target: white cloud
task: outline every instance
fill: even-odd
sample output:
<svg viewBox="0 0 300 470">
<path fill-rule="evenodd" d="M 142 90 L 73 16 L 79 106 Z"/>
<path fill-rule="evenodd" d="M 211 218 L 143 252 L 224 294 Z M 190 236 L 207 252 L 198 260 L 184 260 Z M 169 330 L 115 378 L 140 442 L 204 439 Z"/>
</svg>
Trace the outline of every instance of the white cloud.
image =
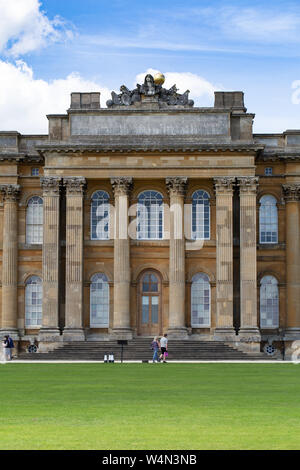
<svg viewBox="0 0 300 470">
<path fill-rule="evenodd" d="M 95 82 L 82 78 L 79 74 L 73 73 L 64 78 L 51 81 L 47 81 L 34 78 L 33 70 L 23 61 L 19 60 L 14 64 L 0 60 L 0 130 L 16 130 L 22 133 L 31 133 L 35 134 L 48 132 L 48 122 L 45 114 L 58 113 L 65 113 L 70 105 L 70 92 L 79 92 L 100 91 L 101 95 L 101 105 L 105 106 L 106 100 L 110 97 L 110 93 L 108 89 Z"/>
<path fill-rule="evenodd" d="M 292 94 L 292 103 L 297 105 L 300 104 L 300 80 L 295 80 L 292 84 L 292 89 L 296 89 L 295 90 Z"/>
<path fill-rule="evenodd" d="M 49 20 L 43 11 L 41 11 L 41 5 L 38 0 L 0 0 L 0 51 L 13 56 L 18 56 L 40 48 L 46 45 L 72 36 L 71 30 L 65 29 L 65 25 L 63 20 L 57 16 L 53 20 Z"/>
<path fill-rule="evenodd" d="M 218 21 L 221 27 L 228 37 L 239 38 L 240 41 L 246 42 L 255 40 L 255 41 L 272 43 L 289 42 L 299 42 L 300 16 L 299 11 L 271 11 L 269 10 L 249 8 L 243 9 L 225 8 L 220 11 Z"/>
<path fill-rule="evenodd" d="M 190 90 L 190 98 L 194 100 L 196 106 L 213 105 L 214 91 L 222 89 L 222 86 L 216 86 L 211 83 L 204 78 L 198 75 L 188 72 L 163 72 L 165 77 L 165 82 L 163 86 L 167 89 L 176 84 L 179 93 L 184 93 L 187 89 Z M 153 75 L 159 71 L 155 69 L 149 68 L 146 72 L 138 74 L 136 77 L 137 83 L 143 83 L 144 81 L 145 75 L 149 73 Z"/>
</svg>

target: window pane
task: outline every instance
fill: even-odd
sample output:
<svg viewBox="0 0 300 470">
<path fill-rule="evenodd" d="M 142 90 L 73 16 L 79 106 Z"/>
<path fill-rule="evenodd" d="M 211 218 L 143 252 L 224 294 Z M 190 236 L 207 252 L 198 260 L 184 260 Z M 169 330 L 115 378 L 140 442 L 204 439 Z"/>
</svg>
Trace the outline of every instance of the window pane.
<svg viewBox="0 0 300 470">
<path fill-rule="evenodd" d="M 196 240 L 201 239 L 210 239 L 210 204 L 209 197 L 208 193 L 202 190 L 198 190 L 193 194 L 192 199 L 192 239 Z"/>
<path fill-rule="evenodd" d="M 261 281 L 260 294 L 260 324 L 261 328 L 277 328 L 279 325 L 279 298 L 277 280 L 272 276 L 264 276 Z"/>
<path fill-rule="evenodd" d="M 42 326 L 42 281 L 39 277 L 35 276 L 31 276 L 26 282 L 25 291 L 25 327 L 34 326 Z"/>
<path fill-rule="evenodd" d="M 33 244 L 42 244 L 43 240 L 43 199 L 37 196 L 33 196 L 28 202 L 26 213 L 26 243 Z"/>
<path fill-rule="evenodd" d="M 90 326 L 92 327 L 107 328 L 109 325 L 109 286 L 107 278 L 104 273 L 98 273 L 93 276 L 91 280 L 90 291 Z"/>
<path fill-rule="evenodd" d="M 191 295 L 191 327 L 199 327 L 210 326 L 210 286 L 209 279 L 207 275 L 203 273 L 199 273 L 194 276 L 192 280 Z"/>
<path fill-rule="evenodd" d="M 151 315 L 152 323 L 158 323 L 158 314 L 159 300 L 158 296 L 153 296 L 151 300 L 152 300 Z"/>
<path fill-rule="evenodd" d="M 163 239 L 163 199 L 161 194 L 155 191 L 145 191 L 138 196 L 137 212 L 137 238 L 140 239 L 150 240 L 151 239 Z"/>
<path fill-rule="evenodd" d="M 278 216 L 276 203 L 276 199 L 270 195 L 265 195 L 260 200 L 260 209 L 259 213 L 260 229 L 260 243 L 278 243 Z"/>
<path fill-rule="evenodd" d="M 142 296 L 142 323 L 145 324 L 149 323 L 149 297 L 147 296 Z"/>
<path fill-rule="evenodd" d="M 91 212 L 91 240 L 106 240 L 110 238 L 109 230 L 110 218 L 110 212 L 109 197 L 108 193 L 102 191 L 98 191 L 92 195 Z"/>
</svg>

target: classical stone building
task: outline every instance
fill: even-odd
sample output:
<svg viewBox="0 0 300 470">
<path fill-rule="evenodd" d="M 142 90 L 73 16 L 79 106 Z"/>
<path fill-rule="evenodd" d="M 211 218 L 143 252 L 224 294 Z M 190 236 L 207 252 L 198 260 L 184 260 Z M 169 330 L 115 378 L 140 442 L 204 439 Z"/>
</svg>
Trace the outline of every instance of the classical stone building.
<svg viewBox="0 0 300 470">
<path fill-rule="evenodd" d="M 280 349 L 284 343 L 288 352 L 292 343 L 300 335 L 300 130 L 291 130 L 278 134 L 252 134 L 253 114 L 247 113 L 242 92 L 216 92 L 214 108 L 195 108 L 187 93 L 179 95 L 175 86 L 169 90 L 163 89 L 161 80 L 148 75 L 144 83 L 132 91 L 123 86 L 107 103 L 107 108 L 100 108 L 100 93 L 72 93 L 70 109 L 64 115 L 49 115 L 49 135 L 22 135 L 15 131 L 0 133 L 0 162 L 1 168 L 0 245 L 2 256 L 0 333 L 9 333 L 22 349 L 36 338 L 41 350 L 48 350 L 66 341 L 151 336 L 168 332 L 170 336 L 232 342 L 244 349 L 260 350 L 268 341 Z"/>
</svg>

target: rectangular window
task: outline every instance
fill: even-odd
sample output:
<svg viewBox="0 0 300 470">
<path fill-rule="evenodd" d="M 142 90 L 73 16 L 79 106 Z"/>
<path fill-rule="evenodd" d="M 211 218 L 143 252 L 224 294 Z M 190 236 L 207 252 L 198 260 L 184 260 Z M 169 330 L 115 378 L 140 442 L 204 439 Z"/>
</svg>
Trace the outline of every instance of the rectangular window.
<svg viewBox="0 0 300 470">
<path fill-rule="evenodd" d="M 266 167 L 265 170 L 265 176 L 271 176 L 273 173 L 273 168 L 271 167 Z"/>
<path fill-rule="evenodd" d="M 38 176 L 39 174 L 39 168 L 31 168 L 31 175 L 34 176 Z"/>
</svg>

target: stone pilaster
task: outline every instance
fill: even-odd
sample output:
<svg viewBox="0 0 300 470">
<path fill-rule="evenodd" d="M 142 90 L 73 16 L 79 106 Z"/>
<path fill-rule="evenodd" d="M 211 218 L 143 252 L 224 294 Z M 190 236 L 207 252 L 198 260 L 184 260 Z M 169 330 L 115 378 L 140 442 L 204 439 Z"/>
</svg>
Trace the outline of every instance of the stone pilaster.
<svg viewBox="0 0 300 470">
<path fill-rule="evenodd" d="M 132 339 L 132 331 L 130 323 L 130 281 L 131 277 L 130 272 L 130 242 L 128 234 L 128 214 L 129 204 L 128 200 L 130 190 L 132 186 L 132 178 L 128 177 L 111 178 L 111 183 L 113 188 L 115 200 L 115 218 L 114 225 L 115 229 L 114 238 L 114 305 L 113 328 L 113 334 L 120 339 Z"/>
<path fill-rule="evenodd" d="M 66 190 L 66 282 L 65 327 L 63 333 L 64 341 L 80 341 L 85 339 L 83 324 L 83 199 L 86 182 L 85 178 L 81 177 L 68 177 L 63 180 Z"/>
<path fill-rule="evenodd" d="M 286 339 L 300 339 L 300 183 L 291 183 L 282 185 L 284 198 L 286 205 L 286 319 Z"/>
<path fill-rule="evenodd" d="M 216 177 L 214 181 L 216 197 L 216 269 L 217 276 L 216 285 L 216 308 L 217 312 L 216 319 L 215 339 L 227 340 L 231 340 L 235 339 L 235 331 L 233 327 L 233 185 L 236 179 L 232 177 Z"/>
<path fill-rule="evenodd" d="M 43 288 L 43 309 L 42 326 L 39 333 L 40 346 L 40 350 L 47 350 L 50 343 L 57 342 L 60 334 L 59 325 L 59 269 L 60 247 L 59 231 L 60 229 L 60 200 L 61 178 L 55 176 L 41 177 L 41 184 L 43 191 L 43 264 L 42 268 Z"/>
<path fill-rule="evenodd" d="M 237 179 L 240 192 L 240 297 L 241 301 L 240 306 L 240 312 L 241 326 L 239 332 L 239 338 L 241 342 L 246 342 L 248 349 L 259 349 L 260 335 L 258 326 L 257 309 L 257 294 L 256 237 L 256 194 L 258 181 L 258 177 L 241 177 Z"/>
<path fill-rule="evenodd" d="M 17 323 L 17 299 L 18 261 L 18 199 L 20 191 L 20 186 L 12 184 L 10 185 L 1 185 L 0 189 L 3 197 L 4 207 L 3 236 L 2 280 L 2 316 L 1 335 L 8 334 L 16 340 L 19 338 Z"/>
<path fill-rule="evenodd" d="M 184 202 L 185 190 L 187 182 L 187 178 L 183 177 L 168 177 L 166 183 L 170 197 L 170 240 L 169 263 L 169 324 L 168 335 L 176 337 L 185 337 L 187 333 L 185 318 L 185 250 L 184 227 Z"/>
</svg>

